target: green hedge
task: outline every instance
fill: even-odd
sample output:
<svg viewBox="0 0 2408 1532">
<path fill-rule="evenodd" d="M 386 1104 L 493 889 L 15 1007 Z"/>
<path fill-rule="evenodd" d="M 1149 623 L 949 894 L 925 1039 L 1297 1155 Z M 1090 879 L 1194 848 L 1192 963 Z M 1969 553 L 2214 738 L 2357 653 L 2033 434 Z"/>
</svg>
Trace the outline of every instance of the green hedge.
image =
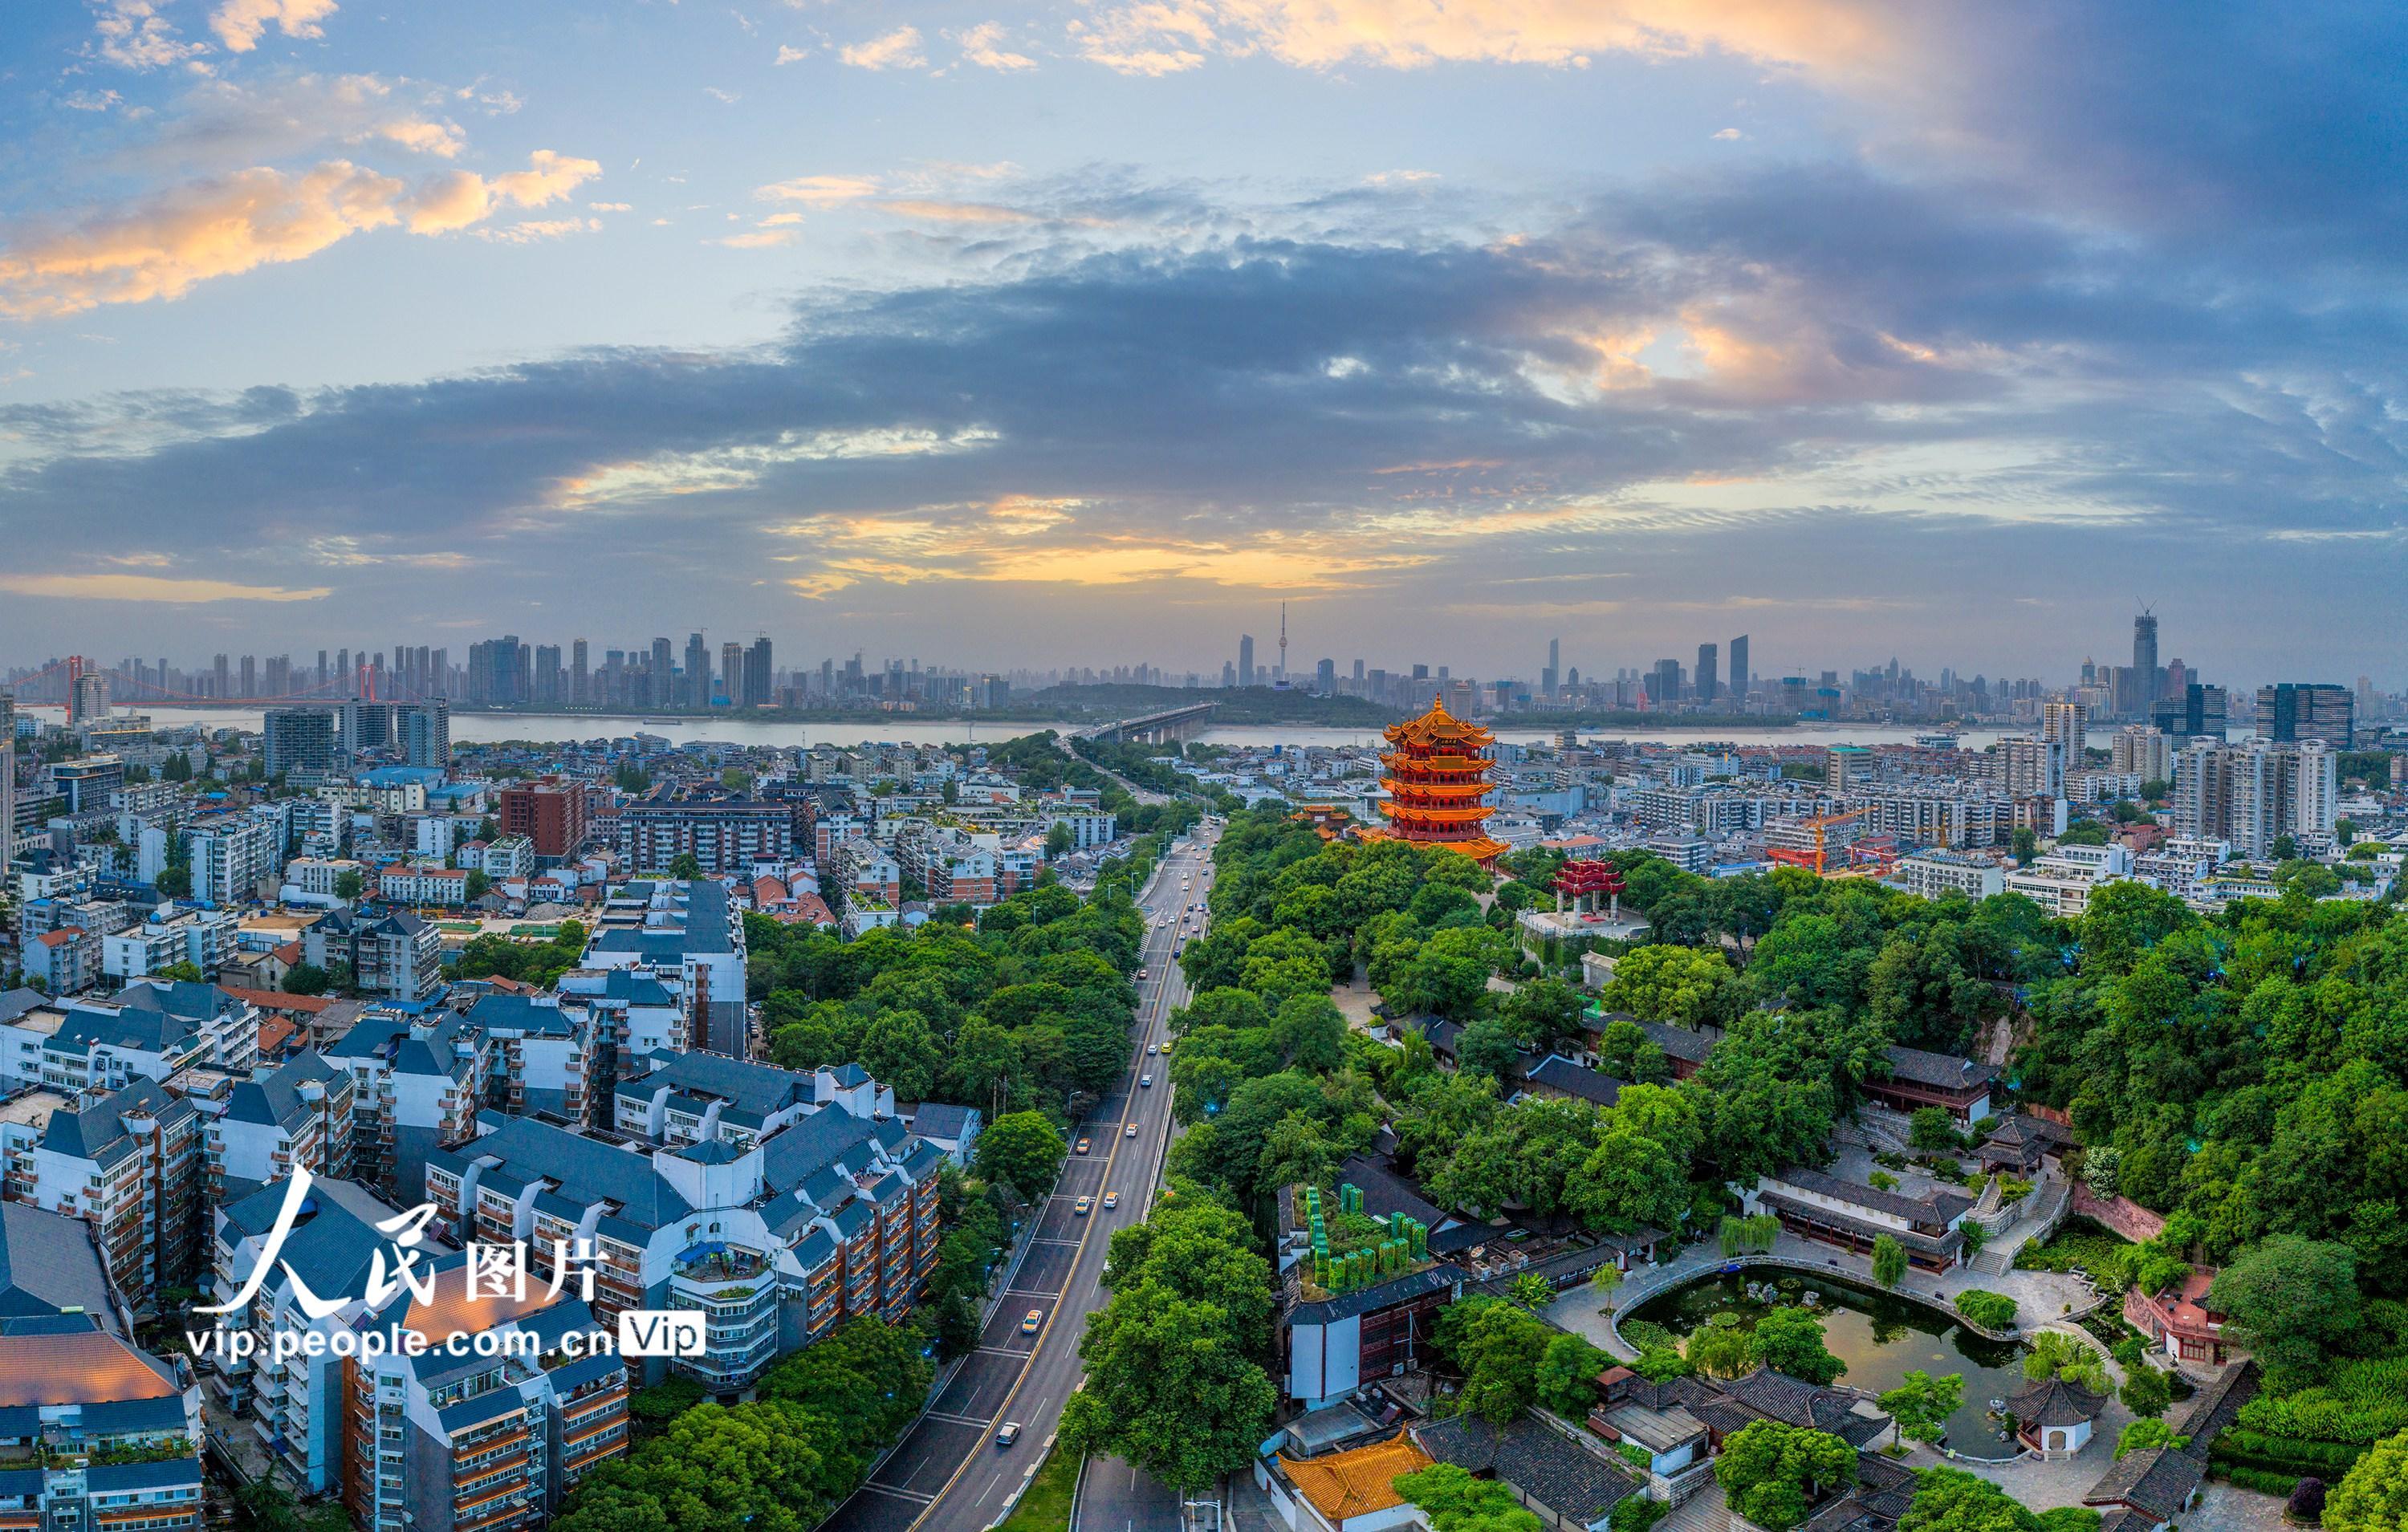
<svg viewBox="0 0 2408 1532">
<path fill-rule="evenodd" d="M 2288 1496 L 2300 1486 L 2300 1479 L 2293 1474 L 2280 1474 L 2223 1462 L 2223 1465 L 2215 1465 L 2215 1471 L 2242 1489 L 2252 1489 L 2267 1496 Z"/>
<path fill-rule="evenodd" d="M 2349 1359 L 2334 1365 L 2326 1382 L 2279 1397 L 2264 1393 L 2242 1407 L 2240 1425 L 2270 1435 L 2322 1441 L 2370 1444 L 2408 1427 L 2408 1356 Z"/>
<path fill-rule="evenodd" d="M 2250 1429 L 2233 1428 L 2220 1435 L 2211 1450 L 2215 1457 L 2251 1466 L 2289 1471 L 2298 1476 L 2311 1476 L 2336 1481 L 2347 1472 L 2367 1449 L 2360 1445 L 2270 1436 Z"/>
</svg>

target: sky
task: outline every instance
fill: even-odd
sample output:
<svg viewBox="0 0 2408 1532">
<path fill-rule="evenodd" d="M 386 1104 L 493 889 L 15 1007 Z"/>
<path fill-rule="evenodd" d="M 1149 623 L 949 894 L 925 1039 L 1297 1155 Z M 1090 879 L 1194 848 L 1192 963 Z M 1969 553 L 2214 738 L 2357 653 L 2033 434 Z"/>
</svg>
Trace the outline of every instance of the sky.
<svg viewBox="0 0 2408 1532">
<path fill-rule="evenodd" d="M 0 656 L 164 654 L 588 637 L 600 648 L 703 629 L 713 642 L 767 633 L 789 662 L 856 651 L 974 666 L 1149 664 L 1215 673 L 1248 631 L 1266 660 L 1285 601 L 1294 658 L 1534 677 L 1550 638 L 1591 675 L 1750 633 L 1759 675 L 1881 663 L 2068 680 L 2083 658 L 2122 662 L 2139 603 L 2161 616 L 2160 653 L 2235 686 L 2281 678 L 2408 685 L 2401 586 L 2408 440 L 2408 10 L 2395 4 L 1937 6 L 1880 0 L 14 0 L 0 37 Z"/>
</svg>

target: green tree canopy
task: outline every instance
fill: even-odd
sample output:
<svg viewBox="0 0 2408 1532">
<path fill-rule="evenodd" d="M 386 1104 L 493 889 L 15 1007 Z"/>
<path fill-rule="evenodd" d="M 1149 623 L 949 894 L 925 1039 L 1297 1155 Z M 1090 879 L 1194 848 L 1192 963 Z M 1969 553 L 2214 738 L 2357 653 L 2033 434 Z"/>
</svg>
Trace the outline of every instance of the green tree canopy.
<svg viewBox="0 0 2408 1532">
<path fill-rule="evenodd" d="M 2225 1314 L 2226 1334 L 2256 1355 L 2273 1387 L 2289 1388 L 2313 1381 L 2321 1372 L 2330 1353 L 2353 1342 L 2362 1320 L 2355 1255 L 2346 1245 L 2281 1234 L 2254 1246 L 2219 1272 L 2209 1291 L 2209 1303 Z"/>
<path fill-rule="evenodd" d="M 1854 1484 L 1856 1474 L 1856 1451 L 1837 1436 L 1769 1420 L 1749 1424 L 1727 1439 L 1714 1471 L 1731 1509 L 1768 1532 L 1786 1532 L 1806 1519 L 1811 1503 L 1826 1493 Z"/>
<path fill-rule="evenodd" d="M 980 1175 L 1007 1181 L 1025 1198 L 1033 1199 L 1051 1187 L 1067 1153 L 1063 1136 L 1042 1114 L 1032 1111 L 1010 1112 L 984 1127 L 974 1143 L 974 1160 Z"/>
<path fill-rule="evenodd" d="M 2039 1522 L 2032 1512 L 1990 1481 L 1962 1469 L 1934 1468 L 1918 1471 L 1915 1494 L 1906 1513 L 1899 1520 L 1899 1532 L 2040 1532 Z"/>
<path fill-rule="evenodd" d="M 1088 1376 L 1062 1414 L 1062 1441 L 1072 1453 L 1118 1454 L 1173 1487 L 1191 1492 L 1245 1466 L 1269 1429 L 1279 1393 L 1263 1368 L 1273 1294 L 1269 1265 L 1254 1253 L 1244 1219 L 1191 1191 L 1156 1209 L 1144 1234 L 1132 1228 L 1115 1236 L 1106 1281 L 1112 1296 L 1089 1316 L 1080 1353 Z"/>
<path fill-rule="evenodd" d="M 1801 1307 L 1783 1306 L 1774 1309 L 1758 1321 L 1751 1336 L 1749 1353 L 1751 1362 L 1817 1385 L 1828 1385 L 1846 1370 L 1846 1364 L 1827 1350 L 1824 1324 L 1813 1311 Z"/>
<path fill-rule="evenodd" d="M 2328 1496 L 2322 1524 L 2330 1532 L 2408 1532 L 2408 1429 L 2372 1445 Z"/>
</svg>

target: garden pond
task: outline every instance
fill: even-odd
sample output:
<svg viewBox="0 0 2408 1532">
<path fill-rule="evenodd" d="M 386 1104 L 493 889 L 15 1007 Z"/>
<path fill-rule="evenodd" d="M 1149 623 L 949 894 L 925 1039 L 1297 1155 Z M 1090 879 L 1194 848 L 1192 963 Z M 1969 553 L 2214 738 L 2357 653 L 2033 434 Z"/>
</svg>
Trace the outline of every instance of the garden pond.
<svg viewBox="0 0 2408 1532">
<path fill-rule="evenodd" d="M 1762 1267 L 1710 1276 L 1647 1299 L 1621 1316 L 1661 1325 L 1684 1340 L 1716 1313 L 1729 1311 L 1747 1328 L 1776 1305 L 1810 1306 L 1824 1323 L 1826 1348 L 1847 1365 L 1838 1382 L 1877 1395 L 1900 1385 L 1907 1371 L 1921 1369 L 1936 1377 L 1956 1372 L 1964 1377 L 1964 1403 L 1947 1423 L 1946 1444 L 1965 1457 L 1990 1460 L 2013 1458 L 2018 1450 L 2010 1427 L 1988 1417 L 1989 1401 L 2005 1399 L 2023 1384 L 2020 1343 L 1987 1339 L 1922 1304 L 1809 1273 Z"/>
</svg>

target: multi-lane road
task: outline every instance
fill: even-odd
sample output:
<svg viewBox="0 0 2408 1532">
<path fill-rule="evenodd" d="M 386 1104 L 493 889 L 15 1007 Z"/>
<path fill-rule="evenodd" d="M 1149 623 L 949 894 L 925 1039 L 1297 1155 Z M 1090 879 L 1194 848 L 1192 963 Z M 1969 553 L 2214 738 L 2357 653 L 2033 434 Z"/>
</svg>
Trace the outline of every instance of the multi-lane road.
<svg viewBox="0 0 2408 1532">
<path fill-rule="evenodd" d="M 1088 1313 L 1104 1301 L 1100 1280 L 1111 1234 L 1142 1220 L 1159 1178 L 1171 1127 L 1168 1058 L 1155 1052 L 1168 1038 L 1167 1019 L 1188 996 L 1174 957 L 1192 905 L 1204 900 L 1211 883 L 1211 829 L 1199 829 L 1186 846 L 1166 856 L 1140 901 L 1147 924 L 1132 1065 L 1117 1089 L 1096 1106 L 1077 1129 L 1088 1152 L 1070 1155 L 994 1317 L 931 1408 L 858 1493 L 825 1524 L 831 1532 L 979 1532 L 1000 1518 L 1084 1374 L 1077 1353 Z M 1179 1497 L 1121 1462 L 1100 1460 L 1089 1466 L 1082 1496 L 1079 1532 L 1175 1532 L 1180 1521 Z M 1009 1450 L 996 1446 L 996 1430 L 1007 1421 L 1021 1425 L 1020 1441 Z M 1081 1196 L 1093 1198 L 1088 1215 L 1074 1211 Z M 1117 1194 L 1117 1207 L 1104 1208 L 1106 1194 Z M 1034 1313 L 1034 1334 L 1023 1328 Z"/>
</svg>

